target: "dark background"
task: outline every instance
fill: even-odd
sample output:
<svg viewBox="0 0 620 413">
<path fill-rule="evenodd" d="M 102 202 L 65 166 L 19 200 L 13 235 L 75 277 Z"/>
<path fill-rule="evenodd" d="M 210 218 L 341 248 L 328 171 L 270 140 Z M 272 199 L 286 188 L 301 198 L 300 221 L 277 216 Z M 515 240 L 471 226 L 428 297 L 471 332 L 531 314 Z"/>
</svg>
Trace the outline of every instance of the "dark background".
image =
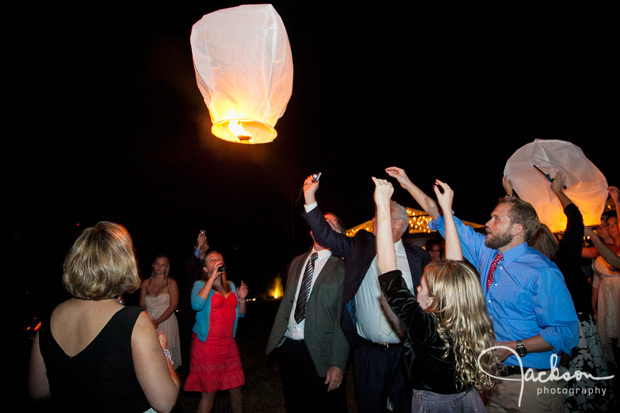
<svg viewBox="0 0 620 413">
<path fill-rule="evenodd" d="M 536 139 L 560 139 L 576 143 L 607 178 L 609 185 L 618 185 L 617 152 L 618 74 L 616 32 L 609 9 L 563 5 L 423 6 L 392 2 L 358 3 L 294 1 L 272 3 L 287 28 L 295 69 L 293 93 L 286 112 L 276 125 L 278 139 L 265 145 L 237 145 L 211 136 L 209 114 L 196 85 L 189 39 L 191 28 L 204 14 L 240 3 L 179 1 L 160 5 L 110 2 L 74 5 L 6 6 L 4 90 L 8 91 L 5 114 L 4 203 L 3 237 L 8 243 L 4 332 L 19 339 L 32 314 L 58 301 L 62 260 L 79 231 L 103 219 L 124 224 L 133 235 L 143 274 L 147 274 L 155 253 L 164 252 L 172 257 L 172 275 L 180 276 L 180 261 L 191 253 L 199 229 L 206 229 L 211 246 L 224 252 L 233 281 L 245 280 L 254 294 L 260 293 L 291 258 L 311 245 L 306 224 L 299 218 L 303 206 L 295 203 L 306 175 L 323 171 L 318 197 L 323 211 L 334 211 L 350 228 L 374 216 L 371 176 L 385 177 L 384 167 L 400 165 L 421 188 L 431 193 L 435 177 L 448 182 L 455 190 L 454 212 L 465 220 L 484 223 L 502 191 L 501 180 L 506 161 L 518 148 Z M 409 207 L 419 208 L 400 187 L 394 197 Z"/>
</svg>

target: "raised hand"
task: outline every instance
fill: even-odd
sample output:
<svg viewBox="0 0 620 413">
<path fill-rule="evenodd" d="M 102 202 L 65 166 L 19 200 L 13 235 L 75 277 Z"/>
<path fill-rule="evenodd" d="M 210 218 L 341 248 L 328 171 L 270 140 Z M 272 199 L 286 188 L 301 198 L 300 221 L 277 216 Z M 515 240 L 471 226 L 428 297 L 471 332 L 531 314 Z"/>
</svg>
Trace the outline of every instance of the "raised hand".
<svg viewBox="0 0 620 413">
<path fill-rule="evenodd" d="M 237 296 L 241 299 L 245 299 L 247 296 L 249 290 L 247 284 L 243 281 L 241 281 L 241 285 L 238 287 L 237 288 Z"/>
<path fill-rule="evenodd" d="M 385 204 L 390 200 L 392 195 L 394 191 L 393 185 L 389 181 L 372 177 L 375 184 L 374 199 L 376 204 Z"/>
<path fill-rule="evenodd" d="M 411 182 L 404 170 L 404 169 L 398 167 L 392 166 L 394 167 L 389 167 L 385 169 L 386 173 L 390 176 L 394 178 L 399 182 L 402 187 L 406 189 L 406 185 L 410 183 L 412 183 Z"/>
<path fill-rule="evenodd" d="M 303 186 L 303 191 L 305 200 L 305 204 L 308 205 L 312 204 L 316 201 L 315 194 L 319 187 L 319 180 L 315 179 L 314 175 L 309 175 L 305 180 Z"/>
<path fill-rule="evenodd" d="M 437 179 L 434 186 L 434 190 L 439 204 L 444 212 L 452 210 L 452 205 L 454 197 L 454 192 L 449 186 L 449 185 Z"/>
</svg>

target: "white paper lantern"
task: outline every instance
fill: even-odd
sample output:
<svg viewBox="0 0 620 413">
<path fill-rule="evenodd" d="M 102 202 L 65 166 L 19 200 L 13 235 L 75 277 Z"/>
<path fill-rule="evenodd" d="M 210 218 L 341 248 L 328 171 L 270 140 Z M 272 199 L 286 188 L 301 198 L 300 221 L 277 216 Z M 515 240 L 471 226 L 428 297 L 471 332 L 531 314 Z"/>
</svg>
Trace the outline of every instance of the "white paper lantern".
<svg viewBox="0 0 620 413">
<path fill-rule="evenodd" d="M 606 178 L 592 162 L 588 160 L 582 150 L 572 143 L 559 140 L 550 140 L 536 139 L 535 141 L 520 148 L 509 158 L 505 167 L 504 173 L 510 180 L 516 193 L 523 199 L 533 205 L 537 212 L 542 223 L 546 224 L 552 232 L 561 232 L 565 230 L 567 221 L 560 202 L 550 188 L 550 183 L 545 174 L 552 178 L 560 171 L 565 175 L 565 193 L 577 206 L 582 214 L 585 226 L 598 225 L 608 196 Z"/>
<path fill-rule="evenodd" d="M 293 77 L 292 55 L 285 27 L 280 17 L 270 4 L 246 5 L 220 10 L 207 14 L 193 26 L 190 39 L 198 87 L 209 110 L 212 123 L 212 133 L 219 138 L 229 141 L 243 143 L 265 143 L 273 141 L 277 135 L 275 124 L 284 113 L 292 93 Z"/>
</svg>

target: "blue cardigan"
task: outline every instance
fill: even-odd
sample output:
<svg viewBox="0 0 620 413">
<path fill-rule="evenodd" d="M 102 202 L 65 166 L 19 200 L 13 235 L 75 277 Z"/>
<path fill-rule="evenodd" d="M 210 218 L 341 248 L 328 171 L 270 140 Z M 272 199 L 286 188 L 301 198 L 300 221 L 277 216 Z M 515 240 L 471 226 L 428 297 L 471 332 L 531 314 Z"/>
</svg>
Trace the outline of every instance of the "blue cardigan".
<svg viewBox="0 0 620 413">
<path fill-rule="evenodd" d="M 206 300 L 198 295 L 198 292 L 204 287 L 205 283 L 204 281 L 196 281 L 193 286 L 191 293 L 191 307 L 197 312 L 195 317 L 196 321 L 194 325 L 193 330 L 201 341 L 206 341 L 208 333 L 211 304 L 211 298 L 216 292 L 212 290 Z M 239 300 L 236 309 L 236 315 L 233 333 L 233 338 L 236 334 L 237 324 L 238 319 L 243 317 L 245 314 L 239 314 Z M 238 299 L 235 285 L 230 281 L 228 281 L 232 291 Z"/>
</svg>

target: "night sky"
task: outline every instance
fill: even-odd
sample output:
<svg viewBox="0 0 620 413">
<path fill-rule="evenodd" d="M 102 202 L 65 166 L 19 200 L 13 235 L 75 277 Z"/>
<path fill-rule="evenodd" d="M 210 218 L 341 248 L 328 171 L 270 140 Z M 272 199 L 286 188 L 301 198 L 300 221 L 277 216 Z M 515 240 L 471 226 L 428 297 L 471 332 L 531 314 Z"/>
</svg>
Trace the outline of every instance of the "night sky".
<svg viewBox="0 0 620 413">
<path fill-rule="evenodd" d="M 323 171 L 318 197 L 323 211 L 333 211 L 352 227 L 374 216 L 371 176 L 385 177 L 384 167 L 400 165 L 421 188 L 431 192 L 435 177 L 446 181 L 455 189 L 455 214 L 466 220 L 484 224 L 502 191 L 501 180 L 506 161 L 518 148 L 536 139 L 560 139 L 576 143 L 607 178 L 610 185 L 619 185 L 617 162 L 617 45 L 609 11 L 605 9 L 500 7 L 398 6 L 393 2 L 333 7 L 332 2 L 289 1 L 272 3 L 287 27 L 295 71 L 293 94 L 286 112 L 277 124 L 278 138 L 268 145 L 238 145 L 211 136 L 209 114 L 196 85 L 189 39 L 191 26 L 205 14 L 239 2 L 174 2 L 166 6 L 88 5 L 17 10 L 4 17 L 18 23 L 7 44 L 5 88 L 9 93 L 4 164 L 8 211 L 3 227 L 4 238 L 10 239 L 9 273 L 18 290 L 42 278 L 44 284 L 58 282 L 65 253 L 80 229 L 102 220 L 120 222 L 132 233 L 144 272 L 157 252 L 170 253 L 173 267 L 190 252 L 199 229 L 206 229 L 212 247 L 222 250 L 231 262 L 231 278 L 252 281 L 310 247 L 307 225 L 299 218 L 303 206 L 295 203 L 306 175 Z M 409 207 L 419 208 L 399 187 L 394 197 Z"/>
</svg>

